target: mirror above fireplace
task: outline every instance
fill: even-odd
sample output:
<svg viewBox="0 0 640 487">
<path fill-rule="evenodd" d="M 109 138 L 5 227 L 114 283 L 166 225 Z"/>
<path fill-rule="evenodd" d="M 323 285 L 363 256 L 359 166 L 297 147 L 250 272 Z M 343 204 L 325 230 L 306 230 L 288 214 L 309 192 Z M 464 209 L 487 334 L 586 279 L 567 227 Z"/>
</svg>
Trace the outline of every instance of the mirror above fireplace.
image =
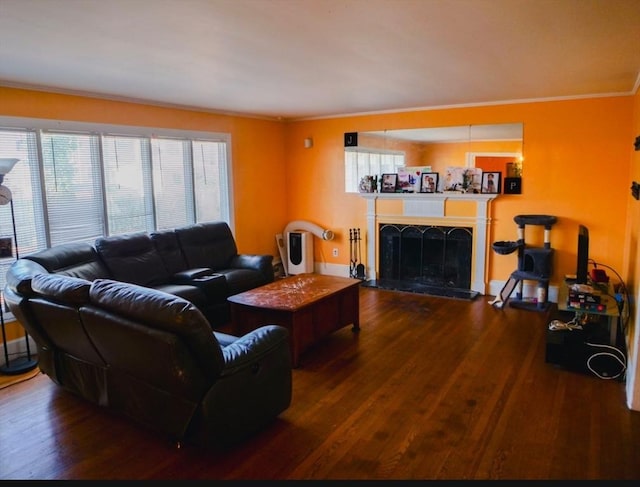
<svg viewBox="0 0 640 487">
<path fill-rule="evenodd" d="M 391 151 L 401 151 L 405 153 L 407 166 L 431 166 L 433 171 L 443 173 L 448 166 L 478 167 L 485 171 L 500 171 L 506 176 L 520 176 L 523 157 L 523 123 L 509 123 L 503 124 L 470 125 L 445 127 L 402 129 L 358 132 L 358 147 L 370 146 Z M 515 170 L 519 174 L 512 174 Z"/>
</svg>

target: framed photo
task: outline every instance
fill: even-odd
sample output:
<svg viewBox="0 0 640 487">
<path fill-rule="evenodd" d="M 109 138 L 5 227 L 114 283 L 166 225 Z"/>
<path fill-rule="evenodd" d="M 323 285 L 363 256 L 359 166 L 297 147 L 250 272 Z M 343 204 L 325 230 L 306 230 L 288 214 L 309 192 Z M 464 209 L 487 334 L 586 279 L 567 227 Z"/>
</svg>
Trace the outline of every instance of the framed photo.
<svg viewBox="0 0 640 487">
<path fill-rule="evenodd" d="M 420 193 L 436 193 L 437 191 L 439 179 L 439 173 L 435 172 L 423 172 L 421 175 L 421 180 Z"/>
<path fill-rule="evenodd" d="M 12 246 L 13 242 L 12 238 L 8 237 L 1 237 L 0 240 L 0 258 L 8 257 L 12 257 L 13 255 L 13 250 Z"/>
<path fill-rule="evenodd" d="M 398 179 L 398 173 L 383 173 L 381 179 L 381 192 L 395 192 L 397 187 Z"/>
<path fill-rule="evenodd" d="M 410 173 L 404 172 L 398 172 L 397 177 L 397 189 L 401 192 L 405 193 L 414 192 L 414 186 L 415 180 Z"/>
<path fill-rule="evenodd" d="M 501 172 L 483 172 L 482 177 L 481 193 L 495 194 L 500 193 L 501 189 Z"/>
<path fill-rule="evenodd" d="M 404 192 L 413 192 L 418 193 L 421 189 L 421 174 L 432 171 L 431 166 L 402 166 L 397 168 L 398 178 L 398 187 Z M 407 180 L 408 175 L 408 185 L 402 183 Z"/>
</svg>

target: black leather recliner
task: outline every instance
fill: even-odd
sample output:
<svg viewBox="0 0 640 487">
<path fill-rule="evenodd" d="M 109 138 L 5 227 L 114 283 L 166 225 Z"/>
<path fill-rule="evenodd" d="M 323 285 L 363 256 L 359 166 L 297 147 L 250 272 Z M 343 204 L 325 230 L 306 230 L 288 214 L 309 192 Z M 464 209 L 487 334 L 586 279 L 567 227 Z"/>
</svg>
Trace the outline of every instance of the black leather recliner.
<svg viewBox="0 0 640 487">
<path fill-rule="evenodd" d="M 77 395 L 166 434 L 175 441 L 186 441 L 205 446 L 225 447 L 236 443 L 259 431 L 291 405 L 292 377 L 288 330 L 278 325 L 266 325 L 241 337 L 214 332 L 202 313 L 188 300 L 152 288 L 101 278 L 92 281 L 67 275 L 42 272 L 21 280 L 15 271 L 6 291 L 8 305 L 37 343 L 40 369 L 58 384 Z M 26 261 L 30 270 L 39 265 L 33 261 Z"/>
</svg>

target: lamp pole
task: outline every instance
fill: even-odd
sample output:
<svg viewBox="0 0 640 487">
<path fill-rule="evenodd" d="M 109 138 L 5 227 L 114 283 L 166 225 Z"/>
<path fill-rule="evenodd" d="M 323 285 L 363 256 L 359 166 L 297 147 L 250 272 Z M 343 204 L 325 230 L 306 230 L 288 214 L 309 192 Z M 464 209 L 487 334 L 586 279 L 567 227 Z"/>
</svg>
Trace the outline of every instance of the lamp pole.
<svg viewBox="0 0 640 487">
<path fill-rule="evenodd" d="M 37 359 L 32 357 L 28 335 L 25 331 L 26 356 L 21 356 L 10 360 L 5 326 L 4 313 L 4 292 L 0 289 L 0 326 L 2 330 L 2 335 L 5 363 L 0 368 L 0 373 L 8 375 L 15 375 L 24 373 L 33 369 L 37 366 Z M 19 258 L 14 206 L 10 191 L 6 191 L 9 197 L 14 246 L 16 254 L 16 259 Z M 0 187 L 2 187 L 5 174 L 10 171 L 19 159 L 0 159 Z"/>
</svg>

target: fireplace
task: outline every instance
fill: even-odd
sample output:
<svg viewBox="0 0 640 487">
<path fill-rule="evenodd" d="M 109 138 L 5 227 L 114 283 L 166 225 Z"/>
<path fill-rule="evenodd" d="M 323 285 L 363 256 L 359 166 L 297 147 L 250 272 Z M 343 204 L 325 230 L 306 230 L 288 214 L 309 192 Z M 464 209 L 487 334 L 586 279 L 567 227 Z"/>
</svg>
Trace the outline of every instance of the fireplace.
<svg viewBox="0 0 640 487">
<path fill-rule="evenodd" d="M 366 285 L 370 286 L 455 297 L 474 298 L 479 294 L 485 294 L 489 286 L 487 279 L 487 254 L 489 250 L 490 202 L 497 196 L 493 194 L 467 194 L 448 192 L 431 194 L 366 193 L 360 194 L 367 202 L 367 244 Z"/>
<path fill-rule="evenodd" d="M 471 285 L 473 229 L 461 227 L 412 225 L 404 224 L 380 224 L 378 236 L 379 244 L 379 280 L 409 281 L 432 286 L 450 288 L 470 289 Z"/>
</svg>

